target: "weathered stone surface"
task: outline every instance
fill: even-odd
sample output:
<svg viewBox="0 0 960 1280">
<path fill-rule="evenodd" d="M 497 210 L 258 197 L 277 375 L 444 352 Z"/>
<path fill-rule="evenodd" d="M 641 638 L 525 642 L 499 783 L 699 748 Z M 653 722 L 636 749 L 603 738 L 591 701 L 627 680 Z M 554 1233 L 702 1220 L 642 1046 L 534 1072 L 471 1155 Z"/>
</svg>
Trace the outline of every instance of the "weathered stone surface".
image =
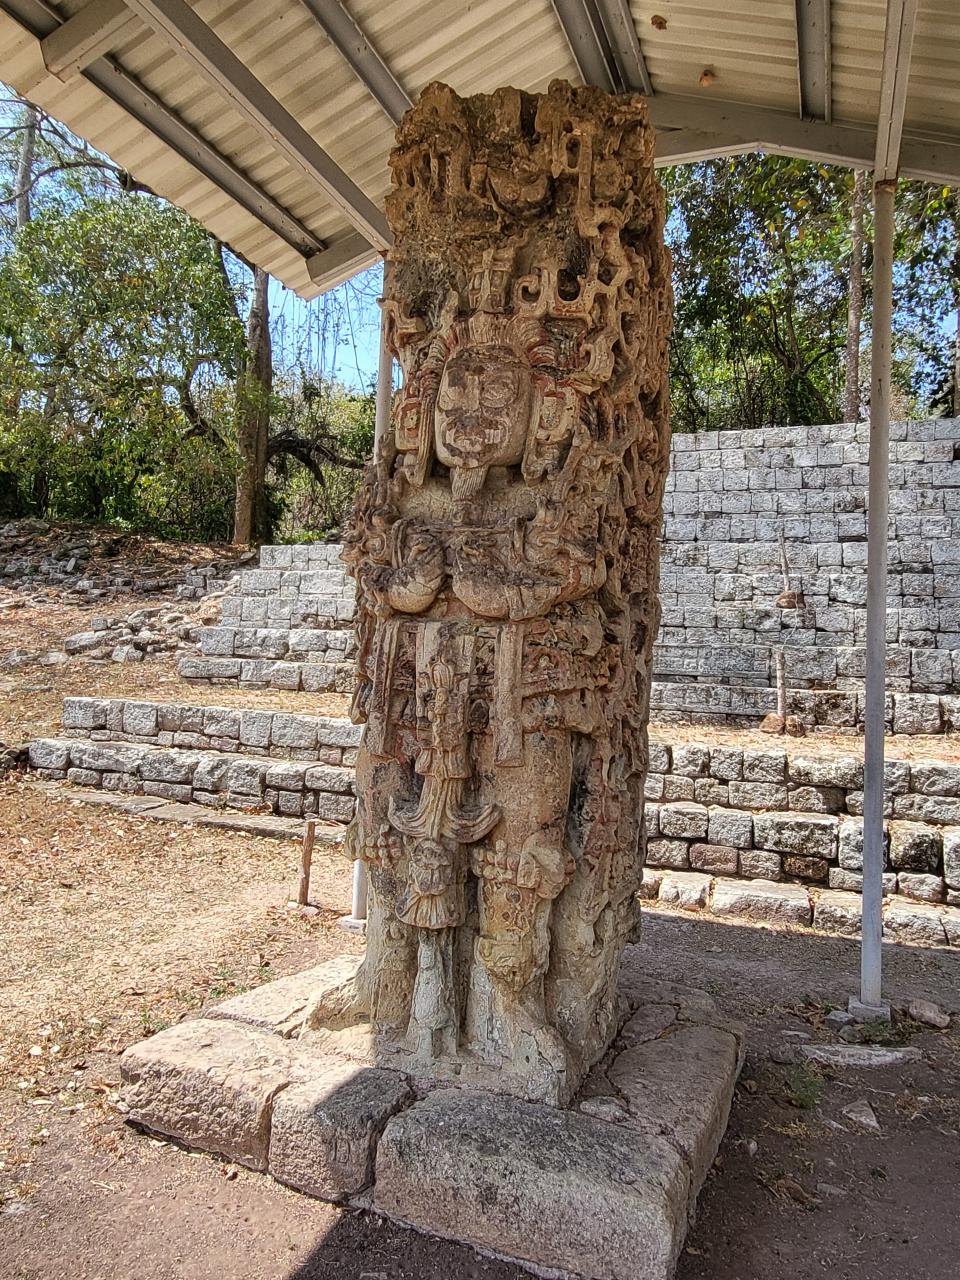
<svg viewBox="0 0 960 1280">
<path fill-rule="evenodd" d="M 960 828 L 945 829 L 942 835 L 944 875 L 947 885 L 953 889 L 960 889 Z"/>
<path fill-rule="evenodd" d="M 711 876 L 692 872 L 673 871 L 664 876 L 660 886 L 659 899 L 662 903 L 690 910 L 701 909 L 706 905 L 711 885 Z"/>
<path fill-rule="evenodd" d="M 766 850 L 759 849 L 755 850 L 741 850 L 738 861 L 740 874 L 749 879 L 756 879 L 775 880 L 780 878 L 782 871 L 782 859 L 780 855 Z"/>
<path fill-rule="evenodd" d="M 758 846 L 777 852 L 831 860 L 836 856 L 837 836 L 837 821 L 833 817 L 815 814 L 791 813 L 782 814 L 768 813 L 754 816 L 754 839 Z"/>
<path fill-rule="evenodd" d="M 943 920 L 940 913 L 934 907 L 916 903 L 901 902 L 895 898 L 890 900 L 884 912 L 883 921 L 884 934 L 897 940 L 922 945 L 944 945 L 947 939 Z"/>
<path fill-rule="evenodd" d="M 733 809 L 714 809 L 709 811 L 708 837 L 711 844 L 734 847 L 741 850 L 751 848 L 753 844 L 753 816 L 750 812 Z"/>
<path fill-rule="evenodd" d="M 922 1059 L 922 1052 L 915 1047 L 889 1048 L 883 1046 L 854 1044 L 804 1044 L 798 1047 L 801 1056 L 815 1063 L 836 1068 L 861 1069 L 871 1069 L 902 1065 Z"/>
<path fill-rule="evenodd" d="M 820 891 L 814 904 L 813 917 L 814 927 L 829 932 L 858 937 L 861 928 L 862 906 L 860 895 L 828 889 Z"/>
<path fill-rule="evenodd" d="M 263 984 L 220 1003 L 206 1011 L 205 1017 L 233 1020 L 286 1037 L 296 1036 L 302 1027 L 308 1004 L 320 992 L 337 987 L 355 976 L 361 962 L 360 956 L 344 955 L 286 977 Z"/>
<path fill-rule="evenodd" d="M 385 339 L 404 372 L 386 436 L 364 476 L 342 554 L 358 585 L 355 719 L 367 723 L 356 766 L 357 809 L 343 848 L 371 867 L 367 956 L 344 1009 L 311 1008 L 311 1029 L 322 1033 L 331 1018 L 419 1056 L 424 1072 L 453 1073 L 466 1051 L 493 1088 L 561 1101 L 615 1035 L 617 960 L 636 923 L 648 676 L 654 639 L 662 486 L 667 467 L 666 341 L 671 305 L 668 258 L 663 246 L 663 201 L 653 170 L 653 139 L 642 100 L 554 82 L 546 94 L 526 95 L 510 88 L 464 100 L 443 85 L 430 85 L 399 126 L 386 211 L 395 236 L 384 283 Z M 586 959 L 576 920 L 604 920 L 601 945 Z M 708 750 L 674 755 L 684 767 L 705 774 Z M 322 571 L 309 572 L 290 589 L 329 588 Z M 274 713 L 273 742 L 293 742 L 284 715 Z M 611 662 L 629 676 L 611 684 Z M 603 421 L 603 432 L 583 431 L 586 422 Z M 693 832 L 706 835 L 706 810 Z"/>
<path fill-rule="evenodd" d="M 900 894 L 909 898 L 933 903 L 942 901 L 944 896 L 944 883 L 941 877 L 924 873 L 902 871 L 898 873 L 898 887 Z"/>
<path fill-rule="evenodd" d="M 829 888 L 843 891 L 862 894 L 862 874 L 837 867 L 831 867 L 828 876 Z M 896 873 L 882 873 L 882 892 L 884 896 L 896 893 L 898 878 Z"/>
<path fill-rule="evenodd" d="M 798 925 L 809 925 L 812 918 L 811 904 L 806 890 L 796 885 L 757 880 L 746 883 L 724 879 L 716 879 L 713 889 L 712 910 L 715 915 L 741 917 L 766 923 Z"/>
<path fill-rule="evenodd" d="M 618 1055 L 606 1072 L 618 1095 L 627 1102 L 632 1125 L 651 1135 L 663 1134 L 679 1145 L 690 1163 L 694 1197 L 711 1165 L 726 1127 L 739 1065 L 738 1041 L 734 1035 L 713 1025 L 679 1025 L 657 1038 L 634 1045 Z"/>
<path fill-rule="evenodd" d="M 687 841 L 675 839 L 659 839 L 647 841 L 646 861 L 648 865 L 655 867 L 663 867 L 677 869 L 683 869 L 689 866 L 689 845 Z"/>
<path fill-rule="evenodd" d="M 911 1019 L 924 1025 L 941 1030 L 947 1029 L 950 1024 L 950 1015 L 943 1010 L 940 1006 L 928 1000 L 918 998 L 911 1001 L 907 1011 Z"/>
<path fill-rule="evenodd" d="M 630 1127 L 484 1092 L 441 1089 L 389 1121 L 378 1146 L 373 1204 L 379 1212 L 433 1234 L 457 1239 L 528 1265 L 600 1280 L 668 1280 L 673 1270 L 685 1230 L 692 1175 L 685 1159 L 664 1137 L 638 1134 Z"/>
<path fill-rule="evenodd" d="M 341 1201 L 359 1194 L 373 1182 L 375 1146 L 389 1118 L 413 1100 L 415 1094 L 406 1078 L 398 1072 L 373 1068 L 359 1068 L 346 1060 L 330 1061 L 303 1083 L 293 1085 L 282 1092 L 274 1103 L 269 1148 L 269 1172 L 279 1181 L 324 1200 Z"/>
<path fill-rule="evenodd" d="M 225 1021 L 202 1019 L 180 1023 L 128 1049 L 121 1059 L 121 1074 L 129 1119 L 150 1130 L 171 1136 L 193 1147 L 215 1152 L 255 1169 L 266 1169 L 271 1115 L 275 1098 L 293 1076 L 292 1048 L 278 1037 Z"/>
<path fill-rule="evenodd" d="M 689 850 L 689 861 L 692 868 L 715 875 L 731 876 L 736 875 L 738 868 L 739 849 L 731 846 L 716 844 L 692 843 Z"/>
<path fill-rule="evenodd" d="M 660 809 L 660 827 L 661 835 L 668 838 L 675 837 L 687 839 L 704 839 L 707 835 L 709 811 L 702 805 L 691 802 L 665 803 Z"/>
<path fill-rule="evenodd" d="M 826 882 L 828 877 L 829 865 L 827 861 L 821 858 L 792 855 L 783 856 L 782 868 L 785 876 L 818 882 Z"/>
<path fill-rule="evenodd" d="M 939 870 L 941 851 L 941 838 L 938 831 L 919 823 L 897 821 L 890 823 L 890 863 L 893 869 L 934 874 Z"/>
</svg>

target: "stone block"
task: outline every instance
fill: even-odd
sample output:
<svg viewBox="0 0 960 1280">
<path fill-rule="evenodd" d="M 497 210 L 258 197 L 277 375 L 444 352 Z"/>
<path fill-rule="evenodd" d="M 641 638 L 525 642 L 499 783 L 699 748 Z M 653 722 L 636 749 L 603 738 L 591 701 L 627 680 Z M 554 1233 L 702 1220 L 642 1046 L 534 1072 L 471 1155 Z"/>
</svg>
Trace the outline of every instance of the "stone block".
<svg viewBox="0 0 960 1280">
<path fill-rule="evenodd" d="M 893 797 L 893 813 L 895 817 L 937 824 L 960 824 L 960 798 L 909 794 Z"/>
<path fill-rule="evenodd" d="M 317 726 L 315 720 L 308 717 L 278 712 L 274 714 L 272 734 L 272 740 L 275 745 L 297 748 L 315 748 L 317 744 Z"/>
<path fill-rule="evenodd" d="M 939 733 L 942 728 L 942 710 L 938 698 L 934 695 L 896 693 L 894 697 L 894 707 L 893 730 L 895 734 L 916 734 Z"/>
<path fill-rule="evenodd" d="M 708 822 L 708 839 L 711 844 L 730 846 L 740 849 L 749 849 L 753 843 L 753 815 L 749 812 L 732 809 L 718 808 L 710 810 Z"/>
<path fill-rule="evenodd" d="M 214 792 L 219 793 L 226 789 L 228 785 L 228 775 L 234 763 L 228 756 L 220 757 L 210 754 L 202 757 L 193 776 L 194 791 Z"/>
<path fill-rule="evenodd" d="M 934 874 L 939 871 L 942 845 L 942 839 L 938 830 L 920 823 L 896 821 L 889 824 L 890 865 L 897 870 Z"/>
<path fill-rule="evenodd" d="M 769 750 L 765 751 L 747 750 L 743 754 L 743 780 L 750 782 L 782 782 L 786 778 L 787 756 L 783 750 Z"/>
<path fill-rule="evenodd" d="M 902 871 L 897 874 L 899 894 L 911 899 L 935 903 L 943 901 L 944 893 L 944 882 L 942 878 L 936 875 Z"/>
<path fill-rule="evenodd" d="M 727 845 L 707 843 L 691 843 L 689 851 L 689 863 L 692 868 L 714 875 L 732 876 L 737 874 L 739 853 L 739 848 Z"/>
<path fill-rule="evenodd" d="M 689 910 L 701 909 L 707 904 L 711 883 L 711 876 L 695 872 L 671 871 L 664 876 L 660 884 L 659 899 L 662 903 Z"/>
<path fill-rule="evenodd" d="M 694 745 L 675 745 L 672 749 L 672 770 L 674 774 L 696 778 L 704 777 L 709 773 L 710 759 L 710 750 L 705 747 Z"/>
<path fill-rule="evenodd" d="M 728 784 L 713 778 L 694 778 L 694 799 L 697 803 L 706 805 L 725 806 L 728 801 Z"/>
<path fill-rule="evenodd" d="M 100 785 L 102 775 L 92 770 L 75 768 L 66 769 L 66 780 L 73 785 L 77 786 L 92 787 L 96 787 Z M 62 772 L 60 771 L 50 771 L 53 772 Z"/>
<path fill-rule="evenodd" d="M 703 805 L 687 802 L 663 804 L 660 809 L 660 831 L 662 836 L 670 838 L 703 839 L 707 836 L 709 813 Z"/>
<path fill-rule="evenodd" d="M 685 776 L 675 775 L 664 775 L 663 798 L 664 802 L 674 802 L 693 801 L 695 792 L 693 779 Z"/>
<path fill-rule="evenodd" d="M 159 781 L 144 781 L 142 785 L 142 791 L 144 795 L 160 797 L 172 801 L 184 803 L 191 802 L 193 793 L 191 785 Z"/>
<path fill-rule="evenodd" d="M 859 936 L 861 927 L 861 900 L 858 894 L 827 889 L 819 893 L 814 904 L 813 919 L 814 927 L 830 933 L 835 933 L 850 936 Z"/>
<path fill-rule="evenodd" d="M 643 872 L 641 883 L 637 891 L 637 896 L 644 900 L 650 900 L 658 898 L 660 885 L 667 871 L 663 869 L 645 866 Z"/>
<path fill-rule="evenodd" d="M 316 813 L 318 817 L 326 821 L 342 823 L 351 821 L 355 807 L 355 799 L 350 795 L 316 792 Z"/>
<path fill-rule="evenodd" d="M 170 750 L 156 750 L 144 755 L 139 768 L 140 777 L 148 781 L 172 784 L 183 784 L 191 782 L 201 758 L 196 754 L 172 749 Z"/>
<path fill-rule="evenodd" d="M 479 1090 L 439 1089 L 388 1122 L 377 1150 L 374 1209 L 398 1221 L 434 1235 L 457 1239 L 544 1273 L 591 1277 L 595 1280 L 669 1280 L 685 1233 L 692 1172 L 680 1151 L 655 1132 L 639 1141 L 635 1129 L 578 1113 L 528 1103 Z"/>
<path fill-rule="evenodd" d="M 256 1170 L 266 1170 L 271 1117 L 275 1098 L 293 1077 L 293 1059 L 291 1045 L 275 1036 L 225 1021 L 202 1019 L 180 1023 L 128 1049 L 119 1062 L 129 1120 L 149 1130 L 176 1138 L 192 1147 L 215 1152 Z"/>
<path fill-rule="evenodd" d="M 62 721 L 63 729 L 82 729 L 91 730 L 105 727 L 108 702 L 102 699 L 79 697 L 69 697 L 64 699 Z"/>
<path fill-rule="evenodd" d="M 282 791 L 297 792 L 303 792 L 306 764 L 292 761 L 278 761 L 267 768 L 265 776 L 265 786 Z"/>
<path fill-rule="evenodd" d="M 911 790 L 923 795 L 955 797 L 960 797 L 960 766 L 937 761 L 924 760 L 913 762 L 911 766 Z"/>
<path fill-rule="evenodd" d="M 647 840 L 646 861 L 650 866 L 677 869 L 687 868 L 689 864 L 689 846 L 687 841 L 678 839 Z"/>
<path fill-rule="evenodd" d="M 845 809 L 846 793 L 841 787 L 833 787 L 806 785 L 789 788 L 788 799 L 790 808 L 801 812 L 823 814 L 841 814 Z"/>
<path fill-rule="evenodd" d="M 721 781 L 737 781 L 743 778 L 743 751 L 738 749 L 716 746 L 711 749 L 710 758 L 710 772 L 711 776 Z"/>
<path fill-rule="evenodd" d="M 922 945 L 942 945 L 946 943 L 947 937 L 941 913 L 933 906 L 917 903 L 908 903 L 893 897 L 884 911 L 883 922 L 884 935 L 896 940 Z"/>
<path fill-rule="evenodd" d="M 238 741 L 240 729 L 241 711 L 215 707 L 209 707 L 204 710 L 203 721 L 203 731 L 207 736 L 233 739 Z"/>
<path fill-rule="evenodd" d="M 71 757 L 71 742 L 53 739 L 39 739 L 29 743 L 28 758 L 31 769 L 41 769 L 64 770 L 68 767 Z"/>
<path fill-rule="evenodd" d="M 398 1072 L 373 1068 L 359 1069 L 353 1062 L 331 1060 L 314 1076 L 281 1092 L 274 1105 L 269 1150 L 269 1171 L 278 1181 L 327 1201 L 344 1201 L 363 1192 L 373 1182 L 375 1150 L 387 1121 L 415 1099 L 408 1079 Z"/>
<path fill-rule="evenodd" d="M 828 862 L 821 858 L 813 857 L 804 857 L 797 855 L 785 855 L 782 860 L 782 868 L 784 875 L 794 878 L 826 883 L 828 878 L 829 866 Z"/>
<path fill-rule="evenodd" d="M 352 770 L 332 766 L 316 765 L 307 769 L 305 776 L 305 786 L 310 789 L 353 796 L 355 788 L 354 775 Z"/>
<path fill-rule="evenodd" d="M 828 874 L 829 888 L 847 892 L 862 893 L 862 873 L 845 869 L 841 867 L 831 867 Z M 898 877 L 895 873 L 883 873 L 882 878 L 882 892 L 884 896 L 896 893 Z"/>
<path fill-rule="evenodd" d="M 240 714 L 239 734 L 238 738 L 241 745 L 265 748 L 270 745 L 273 716 L 272 712 L 265 711 L 243 710 Z"/>
<path fill-rule="evenodd" d="M 942 836 L 944 876 L 947 884 L 951 889 L 960 889 L 960 828 L 948 828 L 943 831 Z"/>
<path fill-rule="evenodd" d="M 812 909 L 807 891 L 800 886 L 757 879 L 748 884 L 726 879 L 717 879 L 714 883 L 712 908 L 714 915 L 739 917 L 772 924 L 809 925 L 812 919 Z"/>
<path fill-rule="evenodd" d="M 671 759 L 669 746 L 661 742 L 651 739 L 649 746 L 649 752 L 648 771 L 656 773 L 665 774 L 671 771 Z"/>
<path fill-rule="evenodd" d="M 126 701 L 123 706 L 122 720 L 123 732 L 130 735 L 147 737 L 156 735 L 158 728 L 157 708 L 154 704 L 132 701 Z"/>
<path fill-rule="evenodd" d="M 837 848 L 837 819 L 826 815 L 789 813 L 779 814 L 757 814 L 754 818 L 754 840 L 757 845 L 781 853 L 798 855 L 809 858 L 835 859 Z"/>
<path fill-rule="evenodd" d="M 780 855 L 770 851 L 760 849 L 740 850 L 738 863 L 740 875 L 750 879 L 779 880 L 782 873 L 782 859 Z"/>
<path fill-rule="evenodd" d="M 728 796 L 731 807 L 761 810 L 782 810 L 788 806 L 788 790 L 785 784 L 767 782 L 745 781 L 731 781 L 728 785 Z"/>
<path fill-rule="evenodd" d="M 318 717 L 316 722 L 317 726 L 317 741 L 322 746 L 335 746 L 343 748 L 354 748 L 359 746 L 362 736 L 363 726 L 353 724 L 348 721 L 322 717 Z"/>
<path fill-rule="evenodd" d="M 260 795 L 263 789 L 266 770 L 266 764 L 250 759 L 241 759 L 231 761 L 225 777 L 226 786 L 230 792 L 239 793 L 247 797 Z"/>
<path fill-rule="evenodd" d="M 205 656 L 229 658 L 235 656 L 235 640 L 238 633 L 234 628 L 222 626 L 200 628 L 200 652 Z"/>
</svg>

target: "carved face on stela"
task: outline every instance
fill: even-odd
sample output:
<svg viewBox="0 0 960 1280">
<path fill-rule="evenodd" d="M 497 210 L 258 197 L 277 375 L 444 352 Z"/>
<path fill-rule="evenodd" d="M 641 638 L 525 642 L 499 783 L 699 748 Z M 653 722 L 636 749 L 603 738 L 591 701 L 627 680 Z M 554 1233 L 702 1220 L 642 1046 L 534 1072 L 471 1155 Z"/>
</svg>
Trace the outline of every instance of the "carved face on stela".
<svg viewBox="0 0 960 1280">
<path fill-rule="evenodd" d="M 534 389 L 530 365 L 520 354 L 503 345 L 471 345 L 458 351 L 447 360 L 441 377 L 435 413 L 435 447 L 438 460 L 450 469 L 452 491 L 457 498 L 471 496 L 481 490 L 489 467 L 514 465 L 522 460 L 532 419 Z"/>
</svg>

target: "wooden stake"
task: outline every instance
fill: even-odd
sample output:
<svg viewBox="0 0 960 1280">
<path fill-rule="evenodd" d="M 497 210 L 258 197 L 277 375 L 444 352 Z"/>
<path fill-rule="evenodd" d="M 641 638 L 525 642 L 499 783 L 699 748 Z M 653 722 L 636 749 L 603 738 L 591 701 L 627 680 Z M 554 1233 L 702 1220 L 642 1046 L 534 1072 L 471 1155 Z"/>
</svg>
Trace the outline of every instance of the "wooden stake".
<svg viewBox="0 0 960 1280">
<path fill-rule="evenodd" d="M 299 906 L 308 906 L 311 864 L 316 832 L 316 819 L 311 818 L 307 821 L 303 839 L 301 865 L 297 901 Z"/>
</svg>

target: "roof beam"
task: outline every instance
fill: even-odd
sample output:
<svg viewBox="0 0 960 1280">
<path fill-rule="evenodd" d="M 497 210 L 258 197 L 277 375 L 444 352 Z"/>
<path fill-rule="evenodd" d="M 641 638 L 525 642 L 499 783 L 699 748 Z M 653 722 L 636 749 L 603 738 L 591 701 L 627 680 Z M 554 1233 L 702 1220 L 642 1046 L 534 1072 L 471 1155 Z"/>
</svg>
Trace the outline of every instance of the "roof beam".
<svg viewBox="0 0 960 1280">
<path fill-rule="evenodd" d="M 617 92 L 621 88 L 610 50 L 606 42 L 601 21 L 592 0 L 551 0 L 576 64 L 585 83 L 594 85 L 608 92 Z"/>
<path fill-rule="evenodd" d="M 611 53 L 615 61 L 623 88 L 628 91 L 637 92 L 650 96 L 654 91 L 645 61 L 633 17 L 628 0 L 594 0 L 605 32 Z"/>
<path fill-rule="evenodd" d="M 650 117 L 657 129 L 657 155 L 659 164 L 678 164 L 719 155 L 761 151 L 804 158 L 856 168 L 871 168 L 876 153 L 877 135 L 874 130 L 802 121 L 793 115 L 716 100 L 706 101 L 685 96 L 658 94 L 649 101 Z M 900 153 L 900 167 L 902 175 L 960 187 L 960 145 L 934 137 L 905 132 Z"/>
<path fill-rule="evenodd" d="M 312 283 L 324 292 L 349 279 L 359 272 L 381 260 L 381 256 L 359 232 L 352 231 L 341 239 L 333 242 L 322 252 L 309 259 L 307 265 Z"/>
<path fill-rule="evenodd" d="M 385 216 L 283 105 L 270 92 L 184 0 L 127 0 L 128 7 L 159 35 L 263 137 L 302 175 L 321 188 L 348 220 L 377 249 L 386 250 L 391 239 Z"/>
<path fill-rule="evenodd" d="M 123 0 L 91 0 L 84 7 L 41 40 L 40 48 L 45 66 L 50 73 L 65 81 L 70 79 L 116 45 L 122 37 L 122 33 L 136 22 Z"/>
<path fill-rule="evenodd" d="M 83 77 L 199 173 L 304 258 L 309 273 L 311 260 L 326 248 L 325 242 L 312 232 L 137 80 L 110 58 L 100 57 L 82 71 Z M 38 61 L 42 42 L 64 25 L 51 7 L 42 0 L 0 0 L 0 8 L 36 41 Z"/>
<path fill-rule="evenodd" d="M 404 114 L 412 105 L 412 101 L 340 0 L 302 0 L 305 6 L 329 39 L 394 124 L 398 124 Z"/>
<path fill-rule="evenodd" d="M 830 124 L 832 117 L 831 0 L 796 0 L 797 59 L 799 88 L 799 113 L 802 118 L 814 118 Z"/>
<path fill-rule="evenodd" d="M 896 179 L 898 172 L 918 0 L 888 0 L 886 8 L 886 21 L 878 112 L 878 124 L 876 150 L 874 160 L 874 182 Z"/>
</svg>

